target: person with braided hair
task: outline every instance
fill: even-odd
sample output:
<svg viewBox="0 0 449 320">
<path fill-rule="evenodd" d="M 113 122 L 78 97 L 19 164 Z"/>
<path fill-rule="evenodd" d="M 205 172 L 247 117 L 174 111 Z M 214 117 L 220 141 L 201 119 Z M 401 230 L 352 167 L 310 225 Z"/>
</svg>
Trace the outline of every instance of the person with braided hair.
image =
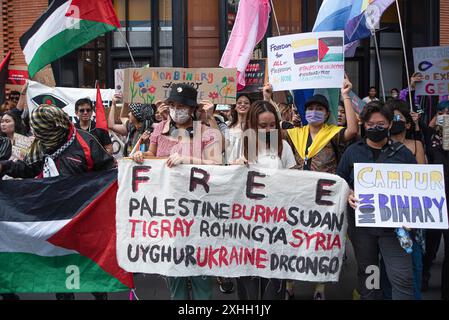
<svg viewBox="0 0 449 320">
<path fill-rule="evenodd" d="M 91 171 L 96 171 L 107 170 L 115 166 L 114 158 L 108 154 L 100 144 L 97 139 L 87 132 L 81 130 L 77 130 L 74 125 L 70 122 L 69 117 L 63 110 L 55 106 L 49 105 L 41 105 L 32 112 L 30 118 L 31 129 L 35 137 L 30 152 L 23 161 L 0 161 L 0 175 L 6 174 L 14 178 L 32 178 L 37 177 L 44 178 L 48 177 L 73 175 Z"/>
</svg>

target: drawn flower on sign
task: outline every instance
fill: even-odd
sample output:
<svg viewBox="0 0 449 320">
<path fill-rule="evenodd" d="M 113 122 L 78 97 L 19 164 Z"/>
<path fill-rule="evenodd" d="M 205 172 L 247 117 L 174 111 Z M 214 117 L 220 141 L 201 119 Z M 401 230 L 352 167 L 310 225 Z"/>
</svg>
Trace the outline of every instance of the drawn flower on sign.
<svg viewBox="0 0 449 320">
<path fill-rule="evenodd" d="M 142 82 L 142 75 L 140 75 L 138 71 L 134 71 L 133 74 L 133 81 L 136 82 Z"/>
<path fill-rule="evenodd" d="M 154 94 L 156 90 L 156 87 L 152 86 L 149 88 L 149 92 L 152 94 Z"/>
<path fill-rule="evenodd" d="M 234 77 L 228 77 L 228 81 L 231 82 L 235 82 L 235 81 Z"/>
<path fill-rule="evenodd" d="M 210 92 L 209 94 L 209 98 L 213 100 L 217 99 L 219 98 L 219 94 L 216 92 Z"/>
<path fill-rule="evenodd" d="M 151 82 L 152 81 L 148 78 L 145 79 L 145 84 L 148 86 Z"/>
<path fill-rule="evenodd" d="M 147 93 L 147 89 L 145 88 L 141 88 L 141 93 L 143 94 Z"/>
<path fill-rule="evenodd" d="M 138 85 L 140 88 L 144 88 L 145 85 L 144 82 L 139 82 Z"/>
</svg>

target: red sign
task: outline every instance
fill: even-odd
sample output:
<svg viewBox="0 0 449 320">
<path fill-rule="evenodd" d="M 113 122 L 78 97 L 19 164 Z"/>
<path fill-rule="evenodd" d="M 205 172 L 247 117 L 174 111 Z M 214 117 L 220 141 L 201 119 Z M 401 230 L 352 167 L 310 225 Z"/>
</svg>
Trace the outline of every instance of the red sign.
<svg viewBox="0 0 449 320">
<path fill-rule="evenodd" d="M 8 72 L 8 79 L 7 84 L 12 85 L 18 85 L 23 86 L 26 82 L 27 79 L 29 79 L 29 75 L 27 70 L 22 70 L 22 68 L 20 68 L 10 67 L 9 71 Z"/>
</svg>

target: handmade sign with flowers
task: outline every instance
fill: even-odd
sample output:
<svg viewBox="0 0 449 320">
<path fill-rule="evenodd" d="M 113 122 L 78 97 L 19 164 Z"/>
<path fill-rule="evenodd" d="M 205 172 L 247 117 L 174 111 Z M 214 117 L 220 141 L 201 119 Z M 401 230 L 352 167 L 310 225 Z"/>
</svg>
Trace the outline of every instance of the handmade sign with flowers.
<svg viewBox="0 0 449 320">
<path fill-rule="evenodd" d="M 158 100 L 165 100 L 169 95 L 170 89 L 173 84 L 183 83 L 191 85 L 198 90 L 198 101 L 205 100 L 209 100 L 215 104 L 235 104 L 237 90 L 236 79 L 237 69 L 219 68 L 201 68 L 197 69 L 189 68 L 134 68 L 124 70 L 124 77 L 123 94 L 125 103 L 143 103 L 150 104 Z"/>
</svg>

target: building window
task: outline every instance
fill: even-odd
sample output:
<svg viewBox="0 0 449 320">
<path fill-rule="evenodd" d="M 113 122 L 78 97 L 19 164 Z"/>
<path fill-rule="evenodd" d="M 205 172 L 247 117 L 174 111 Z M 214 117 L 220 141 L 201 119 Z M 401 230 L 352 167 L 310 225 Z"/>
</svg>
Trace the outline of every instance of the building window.
<svg viewBox="0 0 449 320">
<path fill-rule="evenodd" d="M 95 81 L 98 80 L 101 87 L 106 87 L 106 53 L 105 36 L 100 36 L 102 37 L 97 38 L 78 50 L 78 82 L 80 87 L 88 87 L 93 88 L 95 85 Z"/>
<path fill-rule="evenodd" d="M 149 59 L 151 66 L 173 66 L 173 41 L 172 0 L 114 0 L 114 6 L 122 27 L 113 33 L 112 47 L 115 49 L 125 49 L 127 41 L 135 55 L 135 60 Z M 152 56 L 157 59 L 150 59 L 150 57 L 144 57 L 140 56 L 139 49 L 151 49 L 153 52 Z M 157 34 L 153 33 L 157 30 Z"/>
</svg>

